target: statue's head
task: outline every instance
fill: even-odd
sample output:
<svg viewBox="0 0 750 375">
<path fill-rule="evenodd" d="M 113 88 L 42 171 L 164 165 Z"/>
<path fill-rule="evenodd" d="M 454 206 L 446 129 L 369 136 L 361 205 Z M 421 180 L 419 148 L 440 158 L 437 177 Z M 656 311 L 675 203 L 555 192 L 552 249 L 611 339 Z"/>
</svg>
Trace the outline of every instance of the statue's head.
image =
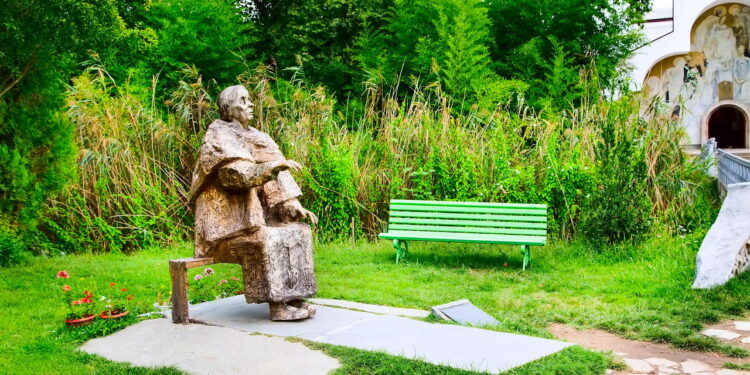
<svg viewBox="0 0 750 375">
<path fill-rule="evenodd" d="M 250 101 L 249 93 L 246 88 L 240 85 L 237 85 L 226 88 L 219 94 L 218 103 L 220 117 L 222 120 L 230 122 L 236 120 L 245 126 L 253 117 L 253 112 L 254 104 Z"/>
<path fill-rule="evenodd" d="M 733 5 L 729 7 L 728 13 L 733 16 L 736 16 L 740 14 L 742 9 L 741 8 L 739 5 Z"/>
</svg>

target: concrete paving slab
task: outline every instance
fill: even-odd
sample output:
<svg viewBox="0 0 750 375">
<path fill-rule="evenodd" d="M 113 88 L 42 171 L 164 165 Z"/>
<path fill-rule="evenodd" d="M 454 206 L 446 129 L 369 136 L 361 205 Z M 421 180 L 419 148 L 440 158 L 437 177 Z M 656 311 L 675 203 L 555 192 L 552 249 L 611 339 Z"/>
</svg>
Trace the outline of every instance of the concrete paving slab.
<svg viewBox="0 0 750 375">
<path fill-rule="evenodd" d="M 361 303 L 343 300 L 327 299 L 316 298 L 308 300 L 308 301 L 318 305 L 337 307 L 374 313 L 378 314 L 389 315 L 403 316 L 415 318 L 425 318 L 429 316 L 430 312 L 426 310 L 411 309 L 377 305 Z"/>
<path fill-rule="evenodd" d="M 735 328 L 736 330 L 743 331 L 750 331 L 750 322 L 746 321 L 736 321 L 734 322 Z"/>
<path fill-rule="evenodd" d="M 284 338 L 255 335 L 234 329 L 196 324 L 185 325 L 172 323 L 170 319 L 155 319 L 143 321 L 108 336 L 91 340 L 82 346 L 80 350 L 119 362 L 127 362 L 137 366 L 151 367 L 174 366 L 186 372 L 197 375 L 278 374 L 298 375 L 303 374 L 327 374 L 340 366 L 339 362 L 321 352 L 313 350 L 300 343 L 287 342 Z"/>
<path fill-rule="evenodd" d="M 734 332 L 726 330 L 720 329 L 707 329 L 701 332 L 701 333 L 706 336 L 714 337 L 727 340 L 733 340 L 741 337 L 741 334 Z"/>
<path fill-rule="evenodd" d="M 272 322 L 268 320 L 268 308 L 266 304 L 247 305 L 242 295 L 221 300 L 209 302 L 191 307 L 190 317 L 207 323 L 252 332 L 282 336 L 292 336 L 313 341 L 368 350 L 384 351 L 388 354 L 423 360 L 431 363 L 469 370 L 497 373 L 555 353 L 573 344 L 564 342 L 449 324 L 430 323 L 402 317 L 376 314 L 323 306 L 319 306 L 315 318 L 297 322 Z"/>
<path fill-rule="evenodd" d="M 279 336 L 312 337 L 320 336 L 332 331 L 346 327 L 379 315 L 343 309 L 332 308 L 323 306 L 316 306 L 317 312 L 314 318 L 300 321 L 282 322 L 269 320 L 269 309 L 267 304 L 247 304 L 242 296 L 236 296 L 191 306 L 189 312 L 191 318 L 207 323 L 247 331 Z"/>
</svg>

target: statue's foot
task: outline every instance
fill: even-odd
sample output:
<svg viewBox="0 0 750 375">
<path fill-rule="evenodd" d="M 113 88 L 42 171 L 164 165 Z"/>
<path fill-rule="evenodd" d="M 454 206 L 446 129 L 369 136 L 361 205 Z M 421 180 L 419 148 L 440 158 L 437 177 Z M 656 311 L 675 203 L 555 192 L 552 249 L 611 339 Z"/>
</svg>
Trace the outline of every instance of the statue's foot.
<svg viewBox="0 0 750 375">
<path fill-rule="evenodd" d="M 269 303 L 270 311 L 270 319 L 274 321 L 289 321 L 305 319 L 310 316 L 308 310 L 300 308 L 295 307 L 291 305 L 284 303 L 275 303 L 271 302 L 273 303 Z"/>
<path fill-rule="evenodd" d="M 307 310 L 309 315 L 309 317 L 313 317 L 315 315 L 316 311 L 316 310 L 312 305 L 308 303 L 303 300 L 294 300 L 296 301 L 291 301 L 289 304 L 293 306 L 298 308 Z"/>
</svg>

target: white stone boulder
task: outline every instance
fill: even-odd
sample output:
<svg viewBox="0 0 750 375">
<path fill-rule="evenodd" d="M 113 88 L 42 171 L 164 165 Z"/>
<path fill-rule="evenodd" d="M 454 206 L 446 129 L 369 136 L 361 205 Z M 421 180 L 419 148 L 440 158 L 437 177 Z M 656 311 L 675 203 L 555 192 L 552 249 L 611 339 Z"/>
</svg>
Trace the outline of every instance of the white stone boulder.
<svg viewBox="0 0 750 375">
<path fill-rule="evenodd" d="M 750 237 L 750 183 L 729 184 L 727 194 L 717 218 L 705 237 L 697 255 L 696 272 L 693 288 L 707 289 L 723 285 L 735 276 L 747 270 L 750 265 L 748 257 L 748 248 L 747 244 Z"/>
</svg>

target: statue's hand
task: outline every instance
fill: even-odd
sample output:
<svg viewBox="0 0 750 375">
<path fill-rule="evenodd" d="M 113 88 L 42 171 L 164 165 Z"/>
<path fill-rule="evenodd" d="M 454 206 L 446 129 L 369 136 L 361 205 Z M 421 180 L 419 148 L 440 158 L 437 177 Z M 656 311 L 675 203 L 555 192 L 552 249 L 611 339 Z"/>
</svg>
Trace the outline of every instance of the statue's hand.
<svg viewBox="0 0 750 375">
<path fill-rule="evenodd" d="M 298 200 L 294 199 L 289 201 L 284 202 L 280 212 L 284 221 L 289 222 L 299 220 L 309 220 L 312 225 L 317 225 L 318 219 L 316 215 L 303 207 Z"/>
<path fill-rule="evenodd" d="M 297 162 L 292 160 L 286 160 L 284 161 L 279 161 L 274 164 L 273 169 L 273 173 L 277 173 L 283 170 L 287 170 L 298 171 L 302 169 L 302 165 Z"/>
<path fill-rule="evenodd" d="M 293 160 L 286 160 L 285 164 L 287 165 L 287 168 L 293 171 L 298 171 L 302 170 L 302 165 L 299 163 Z"/>
<path fill-rule="evenodd" d="M 316 215 L 310 211 L 303 208 L 302 218 L 304 219 L 308 219 L 312 225 L 317 225 L 318 221 L 318 219 Z"/>
</svg>

